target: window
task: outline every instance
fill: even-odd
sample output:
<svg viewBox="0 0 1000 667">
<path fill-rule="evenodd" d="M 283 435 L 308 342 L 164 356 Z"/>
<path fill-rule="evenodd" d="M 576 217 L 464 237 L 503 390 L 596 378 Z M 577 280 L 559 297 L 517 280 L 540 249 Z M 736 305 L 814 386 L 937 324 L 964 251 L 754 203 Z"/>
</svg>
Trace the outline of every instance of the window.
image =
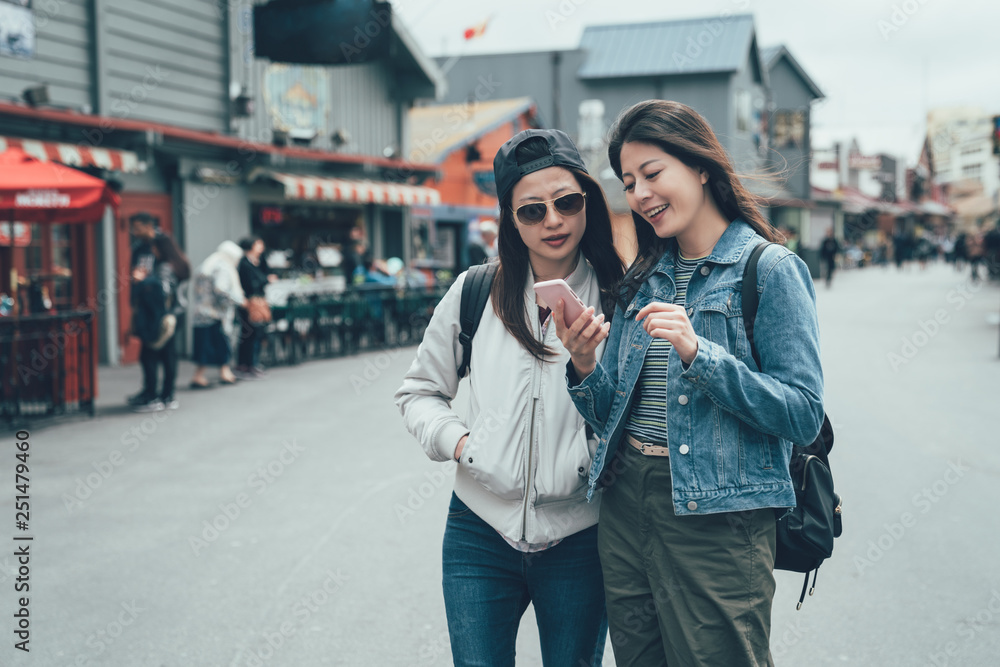
<svg viewBox="0 0 1000 667">
<path fill-rule="evenodd" d="M 805 113 L 801 110 L 780 110 L 775 113 L 773 118 L 774 128 L 774 148 L 778 149 L 787 148 L 803 148 L 805 138 Z"/>
<path fill-rule="evenodd" d="M 961 155 L 965 155 L 976 154 L 982 152 L 985 147 L 981 144 L 977 145 L 966 146 L 961 148 Z"/>
<path fill-rule="evenodd" d="M 980 163 L 965 165 L 962 168 L 962 178 L 980 178 L 982 169 L 982 164 Z"/>
<path fill-rule="evenodd" d="M 737 91 L 734 96 L 736 120 L 736 127 L 737 131 L 750 132 L 752 128 L 751 118 L 752 110 L 752 103 L 750 91 Z"/>
<path fill-rule="evenodd" d="M 42 230 L 42 225 L 34 222 L 31 226 L 31 240 L 29 245 L 26 249 L 26 270 L 29 276 L 42 273 L 43 269 Z"/>
<path fill-rule="evenodd" d="M 72 275 L 72 233 L 69 225 L 63 224 L 53 224 L 51 228 L 51 298 L 56 309 L 68 309 L 72 307 L 72 286 L 69 279 Z"/>
<path fill-rule="evenodd" d="M 605 127 L 604 123 L 605 113 L 605 105 L 601 99 L 589 99 L 581 102 L 579 106 L 578 122 L 579 134 L 577 142 L 578 147 L 581 151 L 590 150 L 602 150 L 604 142 Z"/>
</svg>

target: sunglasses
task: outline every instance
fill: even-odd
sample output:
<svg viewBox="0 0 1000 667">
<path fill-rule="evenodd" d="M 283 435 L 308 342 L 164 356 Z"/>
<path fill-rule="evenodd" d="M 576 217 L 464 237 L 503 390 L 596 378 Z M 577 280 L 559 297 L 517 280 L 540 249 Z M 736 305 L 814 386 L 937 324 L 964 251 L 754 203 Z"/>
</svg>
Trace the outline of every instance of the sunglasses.
<svg viewBox="0 0 1000 667">
<path fill-rule="evenodd" d="M 584 208 L 586 193 L 570 193 L 551 200 L 530 203 L 522 205 L 514 211 L 515 218 L 521 225 L 534 225 L 543 221 L 547 214 L 549 204 L 551 203 L 557 212 L 564 216 L 576 215 Z"/>
</svg>

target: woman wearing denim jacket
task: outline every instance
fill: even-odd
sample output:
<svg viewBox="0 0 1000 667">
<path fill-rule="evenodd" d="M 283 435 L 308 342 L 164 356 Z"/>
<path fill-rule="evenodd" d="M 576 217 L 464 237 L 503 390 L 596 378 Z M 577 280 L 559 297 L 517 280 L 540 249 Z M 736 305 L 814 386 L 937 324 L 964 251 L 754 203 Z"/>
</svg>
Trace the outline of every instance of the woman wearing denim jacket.
<svg viewBox="0 0 1000 667">
<path fill-rule="evenodd" d="M 639 254 L 625 278 L 610 329 L 585 313 L 569 328 L 557 324 L 557 333 L 572 357 L 567 372 L 571 398 L 601 439 L 589 475 L 590 493 L 603 486 L 598 543 L 605 583 L 612 643 L 618 665 L 772 665 L 769 644 L 771 602 L 774 595 L 775 509 L 795 506 L 788 466 L 792 443 L 811 443 L 823 423 L 823 384 L 813 283 L 802 260 L 778 244 L 765 249 L 758 266 L 759 305 L 754 335 L 761 362 L 759 369 L 752 358 L 742 319 L 741 287 L 745 263 L 756 244 L 777 240 L 777 231 L 763 218 L 705 119 L 683 104 L 657 100 L 640 103 L 622 113 L 611 132 L 608 157 L 622 183 L 635 221 Z M 599 364 L 594 351 L 606 340 L 604 357 Z M 556 306 L 556 323 L 561 323 L 561 304 Z"/>
</svg>

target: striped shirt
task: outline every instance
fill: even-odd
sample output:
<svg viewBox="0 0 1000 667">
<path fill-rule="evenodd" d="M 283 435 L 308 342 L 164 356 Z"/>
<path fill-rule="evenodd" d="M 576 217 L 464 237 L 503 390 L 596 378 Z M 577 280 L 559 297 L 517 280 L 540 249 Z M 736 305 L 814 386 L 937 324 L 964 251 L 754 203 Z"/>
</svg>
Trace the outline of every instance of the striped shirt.
<svg viewBox="0 0 1000 667">
<path fill-rule="evenodd" d="M 672 345 L 668 340 L 654 337 L 647 350 L 635 390 L 637 396 L 633 399 L 626 425 L 626 431 L 639 440 L 646 442 L 667 442 L 666 417 L 667 406 L 666 393 L 668 360 Z M 687 259 L 677 253 L 674 274 L 677 290 L 673 304 L 684 306 L 686 302 L 686 294 L 689 280 L 701 261 L 706 258 Z"/>
</svg>

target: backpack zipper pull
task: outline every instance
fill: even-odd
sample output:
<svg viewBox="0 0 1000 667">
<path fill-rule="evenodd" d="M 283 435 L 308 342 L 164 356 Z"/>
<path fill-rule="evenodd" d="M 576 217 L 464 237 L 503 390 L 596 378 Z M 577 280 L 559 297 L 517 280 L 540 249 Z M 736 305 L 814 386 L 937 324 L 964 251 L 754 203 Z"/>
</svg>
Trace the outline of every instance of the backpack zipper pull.
<svg viewBox="0 0 1000 667">
<path fill-rule="evenodd" d="M 806 593 L 808 585 L 809 579 L 809 574 L 807 571 L 804 576 L 804 581 L 799 600 L 796 609 L 797 611 L 801 609 Z"/>
</svg>

